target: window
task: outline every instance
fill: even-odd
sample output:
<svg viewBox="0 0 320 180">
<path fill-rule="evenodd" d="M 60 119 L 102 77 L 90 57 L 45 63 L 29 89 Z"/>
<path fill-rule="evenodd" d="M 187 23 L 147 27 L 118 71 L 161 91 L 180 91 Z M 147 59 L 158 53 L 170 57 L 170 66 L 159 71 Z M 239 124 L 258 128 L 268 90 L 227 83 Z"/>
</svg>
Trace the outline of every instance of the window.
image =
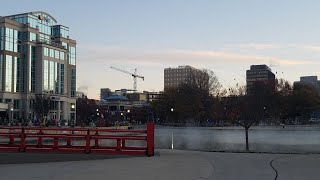
<svg viewBox="0 0 320 180">
<path fill-rule="evenodd" d="M 0 83 L 1 81 L 0 86 L 0 91 L 2 91 L 2 86 L 3 78 L 2 80 L 3 76 L 2 78 L 3 66 L 3 55 L 0 55 Z"/>
<path fill-rule="evenodd" d="M 60 94 L 63 95 L 64 93 L 64 64 L 61 64 L 60 79 Z"/>
<path fill-rule="evenodd" d="M 43 87 L 44 85 L 43 90 L 46 92 L 50 91 L 49 90 L 49 81 L 48 83 L 49 79 L 49 69 L 48 60 L 44 60 L 43 70 L 44 74 L 43 81 Z"/>
<path fill-rule="evenodd" d="M 60 58 L 59 51 L 57 50 L 55 50 L 55 58 L 58 59 Z"/>
<path fill-rule="evenodd" d="M 75 90 L 76 86 L 76 70 L 77 69 L 73 68 L 71 70 L 71 97 L 75 97 L 75 92 L 76 88 Z"/>
<path fill-rule="evenodd" d="M 4 42 L 5 36 L 4 35 L 5 31 L 4 27 L 1 27 L 0 30 L 0 50 L 4 50 Z"/>
<path fill-rule="evenodd" d="M 14 60 L 14 83 L 13 81 L 14 85 L 14 92 L 20 92 L 20 76 L 21 72 L 20 67 L 21 67 L 20 65 L 21 61 L 20 63 L 20 58 L 15 57 Z"/>
<path fill-rule="evenodd" d="M 20 109 L 20 100 L 14 99 L 13 102 L 13 108 L 16 109 Z"/>
<path fill-rule="evenodd" d="M 64 52 L 60 52 L 60 59 L 63 60 L 64 60 Z"/>
<path fill-rule="evenodd" d="M 12 56 L 8 55 L 6 55 L 6 72 L 5 79 L 6 77 L 5 84 L 5 91 L 10 92 L 12 91 Z"/>
<path fill-rule="evenodd" d="M 62 46 L 66 49 L 67 49 L 67 45 L 68 47 L 67 43 L 63 42 L 62 41 Z"/>
<path fill-rule="evenodd" d="M 49 49 L 46 47 L 44 47 L 44 56 L 49 56 Z"/>
<path fill-rule="evenodd" d="M 18 37 L 18 32 L 19 31 L 8 28 L 5 28 L 5 50 L 10 51 L 17 52 L 18 50 L 18 43 L 17 45 L 18 39 L 17 41 Z M 3 43 L 2 44 L 3 46 Z"/>
<path fill-rule="evenodd" d="M 52 49 L 50 49 L 50 55 L 49 53 L 50 57 L 54 57 L 54 50 Z"/>
<path fill-rule="evenodd" d="M 76 64 L 76 48 L 72 46 L 69 46 L 69 64 L 74 65 Z"/>
<path fill-rule="evenodd" d="M 29 41 L 36 41 L 36 34 L 31 32 L 30 33 Z"/>
<path fill-rule="evenodd" d="M 35 81 L 35 58 L 36 50 L 35 46 L 30 46 L 30 55 L 29 59 L 30 57 L 29 66 L 29 92 L 34 93 L 35 91 L 35 84 L 36 86 Z"/>
<path fill-rule="evenodd" d="M 55 71 L 54 70 L 54 63 L 55 62 L 51 61 L 49 63 L 50 67 L 49 65 L 49 89 L 50 93 L 53 93 L 54 91 L 54 77 L 55 79 L 54 75 Z"/>
<path fill-rule="evenodd" d="M 59 74 L 60 64 L 56 62 L 55 63 L 55 94 L 59 94 L 59 88 L 60 78 L 59 80 L 60 72 Z"/>
</svg>

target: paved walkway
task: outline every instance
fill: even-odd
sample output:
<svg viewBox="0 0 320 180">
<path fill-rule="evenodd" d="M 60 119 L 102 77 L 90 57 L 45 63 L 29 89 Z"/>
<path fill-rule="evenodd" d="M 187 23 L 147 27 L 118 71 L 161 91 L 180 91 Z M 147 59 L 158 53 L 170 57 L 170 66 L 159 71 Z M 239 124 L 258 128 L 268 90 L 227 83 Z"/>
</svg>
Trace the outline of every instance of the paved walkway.
<svg viewBox="0 0 320 180">
<path fill-rule="evenodd" d="M 229 153 L 199 152 L 167 150 L 158 150 L 156 156 L 151 158 L 143 156 L 136 157 L 132 156 L 85 155 L 81 154 L 77 155 L 63 154 L 37 154 L 25 153 L 21 155 L 16 154 L 0 153 L 0 161 L 7 159 L 7 163 L 30 162 L 27 164 L 0 164 L 0 180 L 40 179 L 55 180 L 64 180 L 75 179 L 79 180 L 96 179 L 111 179 L 115 180 L 119 179 L 142 180 L 198 180 L 202 179 L 215 180 L 271 180 L 275 179 L 277 170 L 278 175 L 277 180 L 301 180 L 305 179 L 312 180 L 318 180 L 320 176 L 320 155 L 281 155 L 277 154 Z M 61 161 L 65 160 L 65 162 L 50 162 L 44 163 L 45 160 L 54 161 Z M 33 161 L 31 159 L 43 159 Z M 27 162 L 23 159 L 29 159 Z M 15 158 L 20 160 L 14 161 Z"/>
</svg>

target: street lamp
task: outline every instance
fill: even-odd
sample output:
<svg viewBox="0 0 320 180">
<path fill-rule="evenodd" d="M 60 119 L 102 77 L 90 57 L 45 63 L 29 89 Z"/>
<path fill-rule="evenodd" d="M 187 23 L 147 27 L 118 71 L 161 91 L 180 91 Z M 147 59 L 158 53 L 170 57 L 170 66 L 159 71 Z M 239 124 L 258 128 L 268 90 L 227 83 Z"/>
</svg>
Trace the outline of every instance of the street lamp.
<svg viewBox="0 0 320 180">
<path fill-rule="evenodd" d="M 12 123 L 13 119 L 13 108 L 11 108 L 11 121 L 10 125 Z"/>
<path fill-rule="evenodd" d="M 123 113 L 122 112 L 120 113 L 121 117 L 121 122 L 123 119 Z"/>
<path fill-rule="evenodd" d="M 125 120 L 128 121 L 128 115 L 126 115 Z M 129 108 L 127 111 L 127 114 L 131 113 L 130 112 Z"/>
<path fill-rule="evenodd" d="M 72 128 L 75 124 L 75 120 L 76 122 L 75 117 L 75 112 L 74 114 L 75 106 L 74 104 L 71 104 L 71 110 L 73 112 L 70 112 L 71 119 L 70 117 L 71 121 L 71 123 L 70 121 Z"/>
<path fill-rule="evenodd" d="M 171 108 L 171 112 L 175 111 L 173 110 L 175 109 Z"/>
</svg>

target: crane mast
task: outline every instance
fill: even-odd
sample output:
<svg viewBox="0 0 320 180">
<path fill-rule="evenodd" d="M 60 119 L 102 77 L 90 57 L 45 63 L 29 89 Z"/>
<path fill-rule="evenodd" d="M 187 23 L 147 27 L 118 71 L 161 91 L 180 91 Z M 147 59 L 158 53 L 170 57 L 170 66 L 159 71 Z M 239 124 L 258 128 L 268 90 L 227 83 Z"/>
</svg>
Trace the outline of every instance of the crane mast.
<svg viewBox="0 0 320 180">
<path fill-rule="evenodd" d="M 133 78 L 133 88 L 136 92 L 137 88 L 137 78 L 142 78 L 140 79 L 144 80 L 144 76 L 139 75 L 137 74 L 137 70 L 135 67 L 134 73 L 132 73 L 128 71 L 121 69 L 117 67 L 111 66 L 110 68 L 114 69 L 121 72 L 131 75 Z"/>
</svg>

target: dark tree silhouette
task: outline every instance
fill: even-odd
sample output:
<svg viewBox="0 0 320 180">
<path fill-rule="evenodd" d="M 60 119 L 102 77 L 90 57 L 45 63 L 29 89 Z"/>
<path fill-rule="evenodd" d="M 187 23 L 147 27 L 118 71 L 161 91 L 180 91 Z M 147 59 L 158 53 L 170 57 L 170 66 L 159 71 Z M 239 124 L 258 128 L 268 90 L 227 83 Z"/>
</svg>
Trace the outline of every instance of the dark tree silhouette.
<svg viewBox="0 0 320 180">
<path fill-rule="evenodd" d="M 45 117 L 49 115 L 48 114 L 50 110 L 51 107 L 50 106 L 51 103 L 50 102 L 51 96 L 47 94 L 35 94 L 34 96 L 30 96 L 30 100 L 31 108 L 34 112 L 38 120 L 40 120 L 41 124 L 43 124 L 45 120 Z"/>
</svg>

